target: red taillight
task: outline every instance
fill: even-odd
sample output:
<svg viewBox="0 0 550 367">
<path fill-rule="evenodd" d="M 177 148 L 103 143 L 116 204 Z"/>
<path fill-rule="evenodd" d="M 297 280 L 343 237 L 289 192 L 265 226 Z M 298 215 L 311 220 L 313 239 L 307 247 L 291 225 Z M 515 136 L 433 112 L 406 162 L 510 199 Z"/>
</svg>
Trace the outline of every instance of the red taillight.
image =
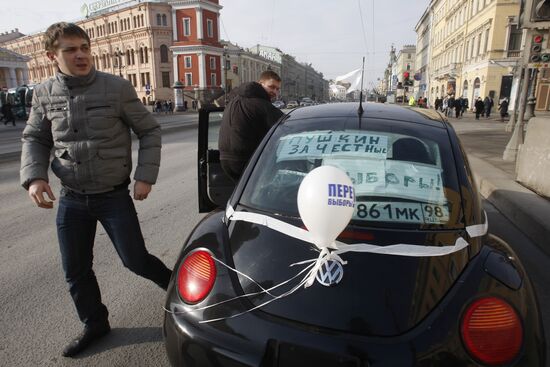
<svg viewBox="0 0 550 367">
<path fill-rule="evenodd" d="M 518 316 L 514 309 L 504 301 L 495 297 L 488 297 L 477 300 L 468 306 L 462 321 L 461 330 L 462 337 L 467 350 L 474 358 L 487 365 L 499 365 L 508 363 L 514 360 L 520 351 L 523 340 L 523 329 Z"/>
<path fill-rule="evenodd" d="M 177 281 L 178 292 L 183 300 L 187 303 L 196 303 L 204 299 L 211 290 L 214 284 L 216 275 L 216 269 L 214 261 L 209 252 L 202 250 L 198 250 L 188 255 L 182 263 L 179 269 Z"/>
</svg>

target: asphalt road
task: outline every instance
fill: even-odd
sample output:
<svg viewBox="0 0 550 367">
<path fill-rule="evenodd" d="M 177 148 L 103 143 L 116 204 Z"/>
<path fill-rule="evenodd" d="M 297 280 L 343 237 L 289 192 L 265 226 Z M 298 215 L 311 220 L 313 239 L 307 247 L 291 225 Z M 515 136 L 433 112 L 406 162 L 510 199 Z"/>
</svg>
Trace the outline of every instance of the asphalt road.
<svg viewBox="0 0 550 367">
<path fill-rule="evenodd" d="M 37 209 L 30 201 L 18 182 L 18 158 L 0 161 L 0 245 L 0 272 L 1 307 L 0 320 L 0 366 L 167 366 L 161 330 L 163 309 L 164 292 L 151 283 L 124 269 L 104 231 L 99 228 L 96 239 L 94 268 L 102 290 L 103 300 L 109 309 L 112 333 L 91 347 L 75 360 L 60 357 L 60 352 L 67 340 L 77 334 L 81 328 L 69 295 L 60 264 L 55 229 L 55 210 Z M 171 268 L 186 237 L 201 217 L 197 212 L 196 185 L 196 129 L 170 129 L 163 133 L 163 159 L 158 182 L 149 198 L 136 204 L 148 248 Z M 517 228 L 489 204 L 485 203 L 490 225 L 489 230 L 512 244 L 526 267 L 537 290 L 546 330 L 550 330 L 550 274 L 547 270 L 550 266 L 550 260 Z M 55 193 L 59 191 L 57 180 L 52 178 Z"/>
<path fill-rule="evenodd" d="M 0 270 L 0 331 L 0 366 L 163 366 L 168 364 L 165 354 L 161 329 L 163 312 L 164 291 L 152 283 L 137 276 L 124 268 L 103 229 L 99 229 L 96 237 L 94 267 L 102 292 L 103 300 L 109 309 L 112 332 L 76 359 L 62 358 L 60 353 L 67 340 L 80 332 L 81 328 L 69 295 L 61 267 L 55 229 L 55 210 L 39 209 L 32 204 L 18 182 L 19 162 L 14 160 L 0 163 L 0 234 L 0 256 L 2 263 Z M 174 132 L 163 136 L 163 159 L 158 182 L 148 199 L 136 205 L 148 249 L 172 268 L 187 235 L 198 221 L 196 191 L 196 134 L 194 129 Z M 52 179 L 55 194 L 60 190 L 56 179 Z"/>
</svg>

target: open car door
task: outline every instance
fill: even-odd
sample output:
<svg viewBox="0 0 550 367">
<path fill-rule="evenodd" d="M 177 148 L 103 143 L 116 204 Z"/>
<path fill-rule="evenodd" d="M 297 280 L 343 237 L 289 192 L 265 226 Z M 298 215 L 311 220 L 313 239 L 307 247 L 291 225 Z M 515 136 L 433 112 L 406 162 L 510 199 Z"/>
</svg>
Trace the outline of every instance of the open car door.
<svg viewBox="0 0 550 367">
<path fill-rule="evenodd" d="M 224 107 L 209 107 L 199 110 L 198 152 L 198 204 L 200 213 L 208 212 L 219 207 L 224 208 L 234 189 L 235 184 L 223 171 L 220 164 L 218 145 L 219 130 L 223 115 Z"/>
</svg>

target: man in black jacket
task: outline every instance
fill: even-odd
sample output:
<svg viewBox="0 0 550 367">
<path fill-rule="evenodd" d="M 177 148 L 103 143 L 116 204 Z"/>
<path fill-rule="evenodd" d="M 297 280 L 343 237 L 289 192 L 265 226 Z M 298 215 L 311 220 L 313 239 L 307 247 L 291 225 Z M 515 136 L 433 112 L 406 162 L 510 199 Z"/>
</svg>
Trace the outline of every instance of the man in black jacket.
<svg viewBox="0 0 550 367">
<path fill-rule="evenodd" d="M 219 146 L 221 167 L 228 176 L 236 182 L 239 178 L 252 154 L 268 131 L 283 114 L 280 110 L 272 105 L 271 101 L 275 99 L 280 91 L 281 79 L 275 72 L 268 70 L 262 73 L 258 82 L 249 82 L 241 85 L 233 91 L 225 110 L 219 133 Z"/>
</svg>

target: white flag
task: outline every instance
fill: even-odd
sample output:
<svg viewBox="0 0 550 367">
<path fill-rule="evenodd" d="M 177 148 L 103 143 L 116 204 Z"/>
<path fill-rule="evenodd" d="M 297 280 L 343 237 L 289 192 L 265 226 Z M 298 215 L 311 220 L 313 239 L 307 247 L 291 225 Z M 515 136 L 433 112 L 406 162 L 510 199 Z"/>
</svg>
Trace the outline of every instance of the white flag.
<svg viewBox="0 0 550 367">
<path fill-rule="evenodd" d="M 335 79 L 336 82 L 343 81 L 351 84 L 346 93 L 349 93 L 356 90 L 360 90 L 361 78 L 362 71 L 361 68 L 359 68 L 341 76 L 337 76 Z"/>
</svg>

